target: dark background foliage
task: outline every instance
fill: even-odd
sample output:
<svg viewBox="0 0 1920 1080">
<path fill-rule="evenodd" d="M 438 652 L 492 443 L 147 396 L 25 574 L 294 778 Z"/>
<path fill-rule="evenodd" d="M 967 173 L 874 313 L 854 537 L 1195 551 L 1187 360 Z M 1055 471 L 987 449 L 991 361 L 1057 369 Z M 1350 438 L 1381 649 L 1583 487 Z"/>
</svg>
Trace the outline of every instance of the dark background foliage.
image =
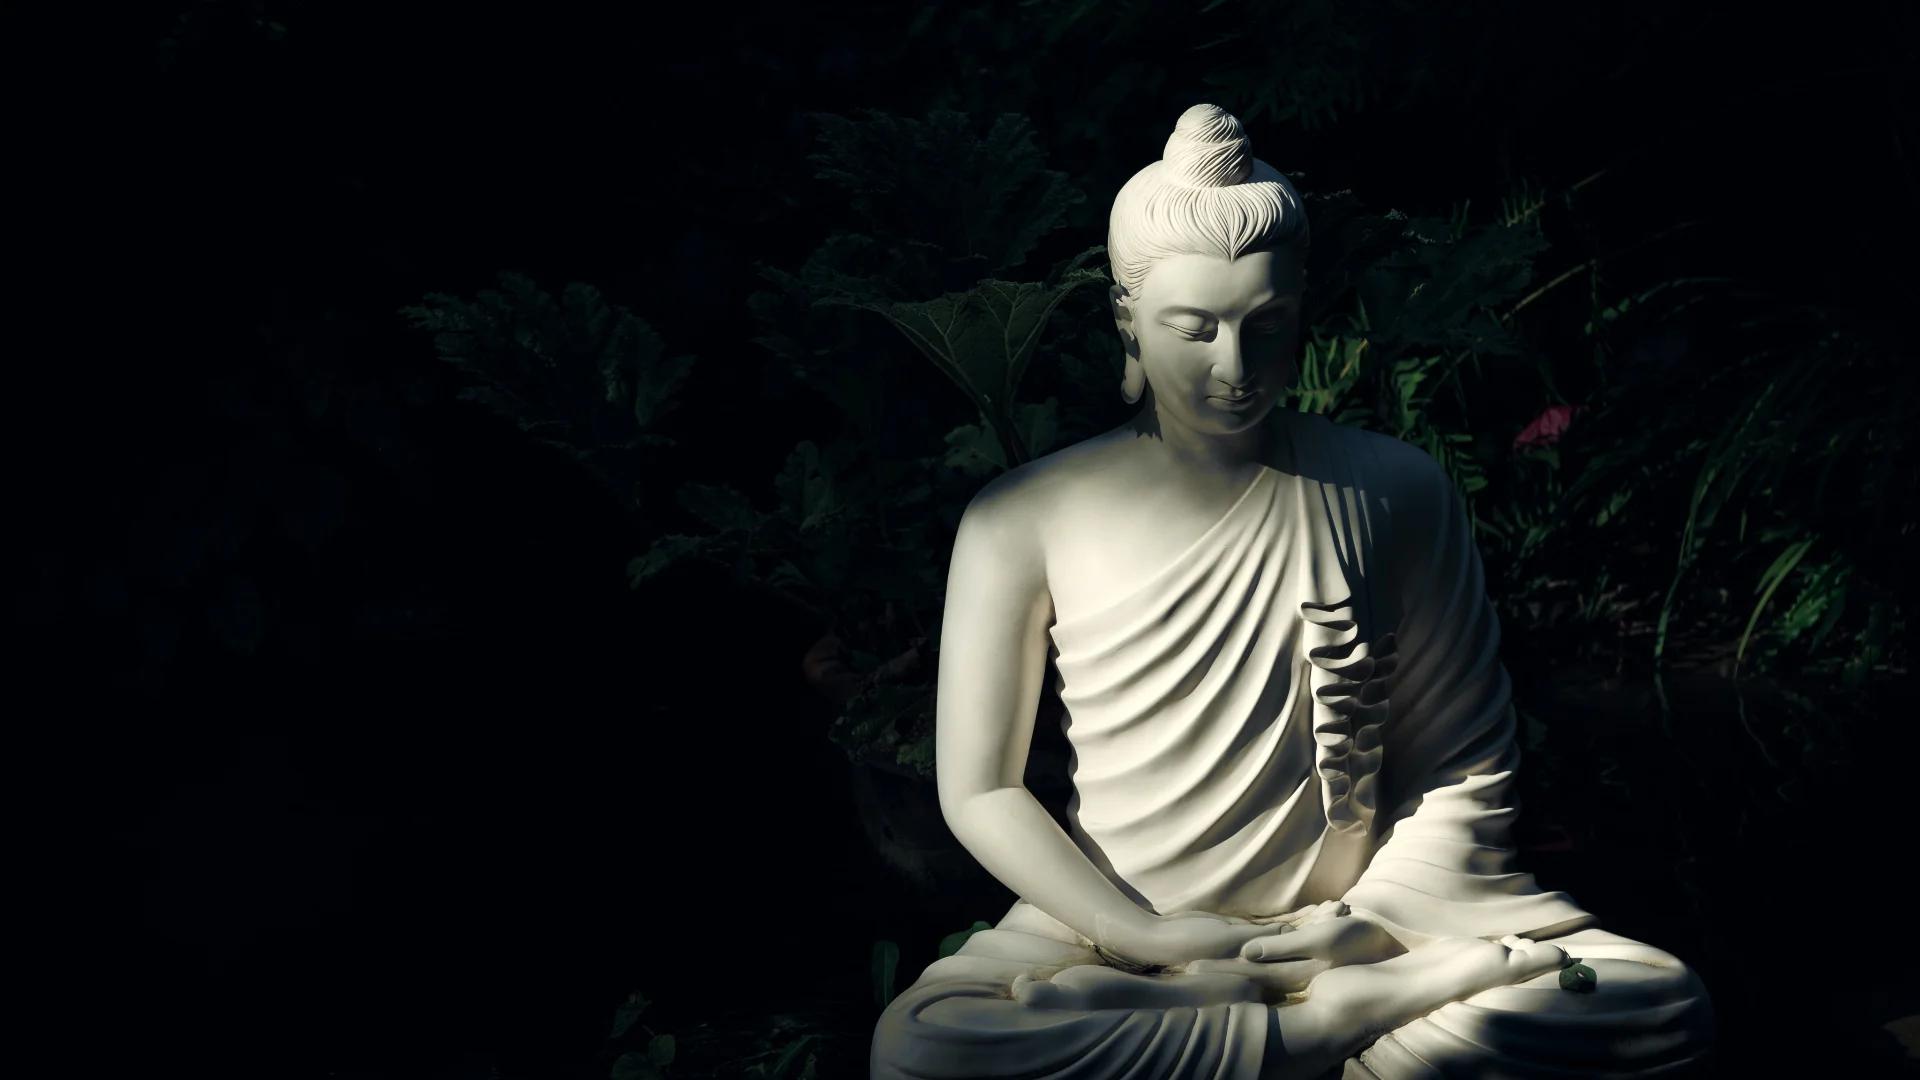
<svg viewBox="0 0 1920 1080">
<path fill-rule="evenodd" d="M 1913 492 L 1914 15 L 1899 3 L 1823 4 L 1777 20 L 1740 5 L 1345 2 L 1280 4 L 453 5 L 180 0 L 131 10 L 67 9 L 57 27 L 15 18 L 22 278 L 13 339 L 20 757 L 28 834 L 62 917 L 26 929 L 63 976 L 40 996 L 77 1028 L 63 1050 L 74 1073 L 357 1077 L 860 1076 L 877 1000 L 1010 899 L 938 845 L 924 783 L 926 669 L 953 514 L 992 471 L 1122 417 L 1095 290 L 1063 291 L 1020 398 L 982 407 L 875 311 L 1001 280 L 1059 286 L 1103 233 L 1110 197 L 1199 100 L 1240 114 L 1256 150 L 1319 200 L 1319 354 L 1369 358 L 1318 407 L 1442 450 L 1475 506 L 1527 732 L 1529 865 L 1622 931 L 1666 947 L 1702 970 L 1722 1014 L 1726 1074 L 1781 1065 L 1858 1074 L 1901 1067 L 1888 1022 L 1920 1013 L 1893 879 L 1912 742 L 1904 721 Z M 1549 405 L 1582 406 L 1558 443 L 1515 446 L 1524 424 Z"/>
</svg>

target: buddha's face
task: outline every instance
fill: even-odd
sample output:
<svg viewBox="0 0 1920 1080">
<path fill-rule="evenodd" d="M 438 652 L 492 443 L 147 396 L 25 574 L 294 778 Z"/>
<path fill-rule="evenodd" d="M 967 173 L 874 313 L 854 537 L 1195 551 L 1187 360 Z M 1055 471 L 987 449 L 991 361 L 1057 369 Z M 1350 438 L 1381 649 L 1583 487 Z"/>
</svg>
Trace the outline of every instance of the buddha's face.
<svg viewBox="0 0 1920 1080">
<path fill-rule="evenodd" d="M 1248 252 L 1231 261 L 1215 255 L 1185 254 L 1166 256 L 1153 263 L 1136 298 L 1114 294 L 1115 316 L 1130 349 L 1137 348 L 1161 423 L 1176 422 L 1198 434 L 1232 434 L 1258 426 L 1296 377 L 1301 296 L 1304 286 L 1303 254 L 1295 244 L 1276 249 Z"/>
</svg>

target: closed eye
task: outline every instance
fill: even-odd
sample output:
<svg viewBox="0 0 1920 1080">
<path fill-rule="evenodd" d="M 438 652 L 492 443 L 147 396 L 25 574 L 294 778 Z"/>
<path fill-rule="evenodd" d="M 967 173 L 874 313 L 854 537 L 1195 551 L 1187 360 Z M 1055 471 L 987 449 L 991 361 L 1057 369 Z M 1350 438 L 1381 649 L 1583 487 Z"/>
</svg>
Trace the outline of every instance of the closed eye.
<svg viewBox="0 0 1920 1080">
<path fill-rule="evenodd" d="M 1289 321 L 1283 316 L 1265 318 L 1247 323 L 1248 329 L 1259 334 L 1273 334 L 1285 331 Z M 1162 323 L 1168 328 L 1191 340 L 1201 340 L 1211 335 L 1211 328 L 1197 328 L 1168 323 Z"/>
</svg>

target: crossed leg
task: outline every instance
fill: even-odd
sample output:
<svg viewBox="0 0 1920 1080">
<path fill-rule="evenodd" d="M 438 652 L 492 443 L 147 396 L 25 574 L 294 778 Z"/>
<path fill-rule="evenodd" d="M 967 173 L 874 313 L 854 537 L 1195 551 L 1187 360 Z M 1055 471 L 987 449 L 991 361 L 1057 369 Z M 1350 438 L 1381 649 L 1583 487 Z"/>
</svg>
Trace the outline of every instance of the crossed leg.
<svg viewBox="0 0 1920 1080">
<path fill-rule="evenodd" d="M 1668 952 L 1594 927 L 1547 941 L 1596 970 L 1597 985 L 1591 994 L 1561 990 L 1557 971 L 1455 1000 L 1386 1033 L 1345 1063 L 1344 1080 L 1432 1080 L 1456 1077 L 1570 1077 L 1670 1075 L 1696 1068 L 1711 1050 L 1714 1022 L 1710 1000 L 1697 974 Z"/>
<path fill-rule="evenodd" d="M 1669 954 L 1603 931 L 1589 929 L 1545 943 L 1446 939 L 1379 963 L 1336 968 L 1319 975 L 1299 1003 L 1275 1007 L 1276 989 L 1244 975 L 1215 970 L 1143 977 L 1107 967 L 1072 932 L 1029 905 L 1017 904 L 995 929 L 976 934 L 958 954 L 935 962 L 889 1006 L 875 1030 L 872 1076 L 956 1080 L 1018 1075 L 1095 1080 L 1112 1076 L 1254 1080 L 1317 1075 L 1328 1066 L 1343 1066 L 1349 1080 L 1425 1080 L 1448 1076 L 1645 1075 L 1697 1057 L 1712 1022 L 1697 978 Z M 1592 995 L 1559 990 L 1557 971 L 1568 951 L 1597 969 L 1601 988 Z"/>
</svg>

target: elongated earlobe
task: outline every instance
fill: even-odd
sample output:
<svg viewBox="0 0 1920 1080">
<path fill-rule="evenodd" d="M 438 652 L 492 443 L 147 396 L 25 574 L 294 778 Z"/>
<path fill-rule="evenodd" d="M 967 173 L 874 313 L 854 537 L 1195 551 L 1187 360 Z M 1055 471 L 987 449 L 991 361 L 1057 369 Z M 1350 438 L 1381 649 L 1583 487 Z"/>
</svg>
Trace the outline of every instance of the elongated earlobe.
<svg viewBox="0 0 1920 1080">
<path fill-rule="evenodd" d="M 1129 355 L 1126 360 L 1121 389 L 1123 400 L 1130 404 L 1138 403 L 1143 394 L 1146 382 L 1143 364 L 1138 357 Z"/>
</svg>

